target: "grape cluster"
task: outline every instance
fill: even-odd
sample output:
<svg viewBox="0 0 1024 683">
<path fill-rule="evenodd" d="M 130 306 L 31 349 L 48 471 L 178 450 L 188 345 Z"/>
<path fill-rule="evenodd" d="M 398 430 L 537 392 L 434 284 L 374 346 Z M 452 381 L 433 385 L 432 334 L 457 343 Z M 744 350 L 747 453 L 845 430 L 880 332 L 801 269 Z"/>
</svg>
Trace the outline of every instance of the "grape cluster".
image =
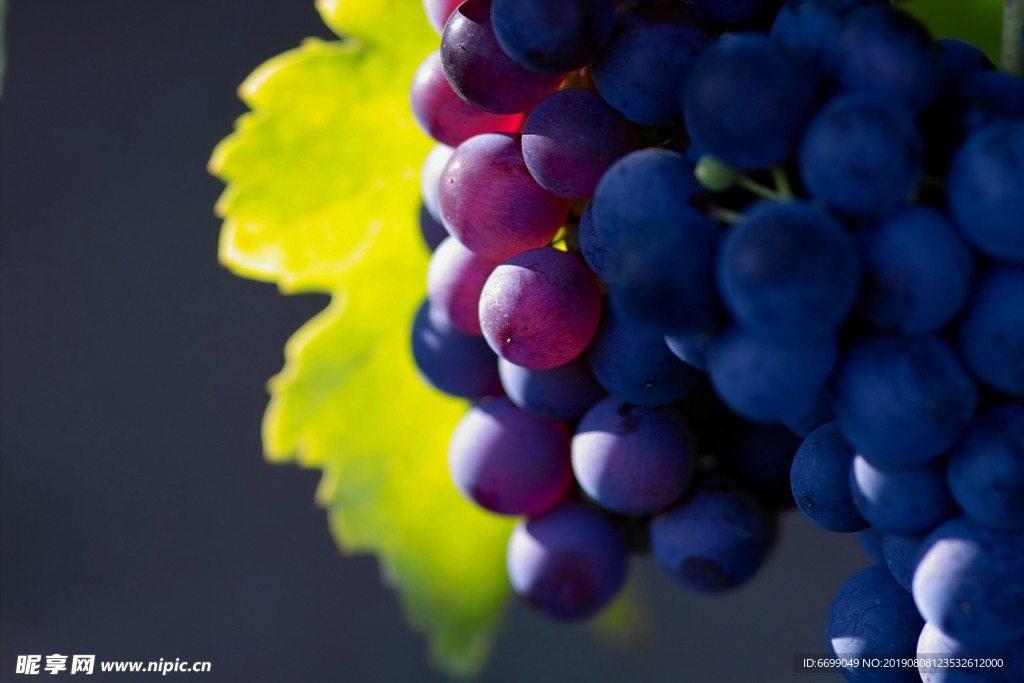
<svg viewBox="0 0 1024 683">
<path fill-rule="evenodd" d="M 438 143 L 422 168 L 422 232 L 432 251 L 426 300 L 413 323 L 413 355 L 427 382 L 474 403 L 452 435 L 447 463 L 458 490 L 487 511 L 523 517 L 510 538 L 507 560 L 512 587 L 525 601 L 557 619 L 584 619 L 608 604 L 624 582 L 630 553 L 649 552 L 682 586 L 701 593 L 732 589 L 754 576 L 774 541 L 777 514 L 794 505 L 821 528 L 873 538 L 878 564 L 850 579 L 836 598 L 826 624 L 830 648 L 841 656 L 1009 653 L 1011 666 L 983 680 L 1024 681 L 1024 79 L 997 71 L 977 48 L 954 40 L 934 41 L 922 25 L 884 0 L 424 0 L 425 11 L 443 40 L 417 71 L 411 95 L 415 119 Z M 908 680 L 906 672 L 847 669 L 850 681 Z M 925 682 L 977 680 L 948 671 L 920 673 Z"/>
</svg>

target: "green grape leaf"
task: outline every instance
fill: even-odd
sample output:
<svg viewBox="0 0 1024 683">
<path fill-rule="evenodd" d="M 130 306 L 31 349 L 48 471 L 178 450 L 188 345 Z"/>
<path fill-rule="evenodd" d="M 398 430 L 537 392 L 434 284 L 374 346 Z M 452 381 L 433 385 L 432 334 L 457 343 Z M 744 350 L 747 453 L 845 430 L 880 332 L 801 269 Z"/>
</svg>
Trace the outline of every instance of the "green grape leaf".
<svg viewBox="0 0 1024 683">
<path fill-rule="evenodd" d="M 1000 61 L 1000 43 L 1003 0 L 907 0 L 900 8 L 914 15 L 926 25 L 934 38 L 954 38 L 974 44 L 998 65 Z"/>
<path fill-rule="evenodd" d="M 318 502 L 327 507 L 331 528 L 343 551 L 377 553 L 385 578 L 399 590 L 410 621 L 426 630 L 434 656 L 452 672 L 468 672 L 483 663 L 509 589 L 504 567 L 504 549 L 513 521 L 484 513 L 464 500 L 447 477 L 447 436 L 467 407 L 463 401 L 447 398 L 422 383 L 410 354 L 410 327 L 417 306 L 424 296 L 427 259 L 415 219 L 419 201 L 418 170 L 431 143 L 413 124 L 407 91 L 415 68 L 438 41 L 422 17 L 420 0 L 340 0 L 317 3 L 325 22 L 344 38 L 340 41 L 311 40 L 259 67 L 239 89 L 251 111 L 240 118 L 235 131 L 214 150 L 209 169 L 228 184 L 216 208 L 223 217 L 220 260 L 239 275 L 277 283 L 286 292 L 315 290 L 332 293 L 331 305 L 299 330 L 285 346 L 286 366 L 269 384 L 271 400 L 264 418 L 263 437 L 267 459 L 323 470 Z"/>
</svg>

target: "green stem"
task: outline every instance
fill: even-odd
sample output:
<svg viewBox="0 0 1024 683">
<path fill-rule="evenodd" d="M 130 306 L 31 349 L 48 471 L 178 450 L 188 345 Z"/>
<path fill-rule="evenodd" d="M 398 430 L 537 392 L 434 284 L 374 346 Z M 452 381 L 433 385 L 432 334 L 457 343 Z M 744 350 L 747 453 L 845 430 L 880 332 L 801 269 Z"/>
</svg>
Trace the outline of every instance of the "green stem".
<svg viewBox="0 0 1024 683">
<path fill-rule="evenodd" d="M 773 190 L 755 181 L 747 175 L 740 175 L 737 179 L 737 185 L 742 188 L 760 197 L 771 200 L 776 201 L 783 199 L 782 193 Z"/>
<path fill-rule="evenodd" d="M 714 206 L 707 211 L 710 217 L 717 222 L 725 224 L 731 224 L 736 222 L 742 218 L 742 213 L 731 210 L 722 207 Z"/>
<path fill-rule="evenodd" d="M 793 196 L 793 191 L 787 175 L 784 168 L 780 167 L 774 167 L 771 171 L 772 176 L 778 195 L 786 199 L 791 199 Z"/>
<path fill-rule="evenodd" d="M 1024 56 L 1021 44 L 1024 33 L 1024 0 L 1004 0 L 1004 7 L 1002 23 L 1001 66 L 1003 71 L 1020 76 L 1024 76 Z"/>
</svg>

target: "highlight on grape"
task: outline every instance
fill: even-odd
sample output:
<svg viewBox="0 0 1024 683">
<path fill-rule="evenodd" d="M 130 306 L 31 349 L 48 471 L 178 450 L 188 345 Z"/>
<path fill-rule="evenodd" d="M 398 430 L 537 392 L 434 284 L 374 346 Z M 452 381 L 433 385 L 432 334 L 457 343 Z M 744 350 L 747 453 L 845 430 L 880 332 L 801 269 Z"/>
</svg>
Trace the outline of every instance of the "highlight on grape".
<svg viewBox="0 0 1024 683">
<path fill-rule="evenodd" d="M 825 627 L 830 654 L 840 662 L 1006 657 L 1006 666 L 985 671 L 986 681 L 1024 681 L 1024 78 L 996 67 L 977 47 L 955 40 L 934 40 L 922 24 L 885 0 L 561 0 L 424 0 L 425 11 L 440 35 L 438 52 L 426 56 L 410 92 L 416 121 L 438 144 L 423 165 L 421 226 L 432 255 L 426 299 L 412 326 L 412 347 L 424 380 L 474 404 L 452 435 L 448 461 L 452 478 L 464 496 L 493 513 L 522 517 L 506 548 L 510 585 L 523 600 L 553 619 L 584 620 L 606 607 L 623 585 L 632 553 L 649 553 L 683 589 L 711 594 L 735 588 L 754 577 L 775 540 L 777 515 L 794 506 L 821 528 L 875 539 L 878 563 L 849 579 L 836 596 Z M 919 674 L 852 665 L 838 667 L 850 681 L 916 680 Z M 924 682 L 974 681 L 975 672 L 929 667 L 919 671 Z"/>
</svg>

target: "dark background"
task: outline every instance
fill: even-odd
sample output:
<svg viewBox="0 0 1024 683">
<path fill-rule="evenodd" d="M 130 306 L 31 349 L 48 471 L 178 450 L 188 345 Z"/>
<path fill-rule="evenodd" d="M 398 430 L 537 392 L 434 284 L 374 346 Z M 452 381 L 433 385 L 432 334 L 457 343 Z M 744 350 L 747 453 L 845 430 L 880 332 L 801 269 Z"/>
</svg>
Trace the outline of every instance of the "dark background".
<svg viewBox="0 0 1024 683">
<path fill-rule="evenodd" d="M 96 654 L 98 660 L 210 660 L 213 673 L 193 677 L 208 681 L 442 681 L 425 660 L 423 640 L 405 627 L 395 595 L 381 585 L 375 559 L 338 555 L 313 497 L 316 473 L 264 464 L 258 436 L 267 378 L 280 369 L 286 337 L 326 303 L 321 297 L 284 298 L 271 286 L 236 279 L 215 264 L 218 224 L 211 211 L 222 185 L 204 172 L 209 153 L 243 110 L 234 89 L 260 62 L 299 43 L 307 35 L 328 36 L 309 0 L 128 1 L 14 0 L 8 16 L 9 68 L 0 107 L 0 681 L 31 680 L 14 675 L 17 654 Z M 648 560 L 635 565 L 650 609 L 650 621 L 629 647 L 603 640 L 586 627 L 550 624 L 515 605 L 480 681 L 838 681 L 838 675 L 792 675 L 792 652 L 824 650 L 823 622 L 837 586 L 867 561 L 854 539 L 820 532 L 794 514 L 785 519 L 782 542 L 762 574 L 748 587 L 720 599 L 690 596 L 675 588 Z"/>
</svg>

